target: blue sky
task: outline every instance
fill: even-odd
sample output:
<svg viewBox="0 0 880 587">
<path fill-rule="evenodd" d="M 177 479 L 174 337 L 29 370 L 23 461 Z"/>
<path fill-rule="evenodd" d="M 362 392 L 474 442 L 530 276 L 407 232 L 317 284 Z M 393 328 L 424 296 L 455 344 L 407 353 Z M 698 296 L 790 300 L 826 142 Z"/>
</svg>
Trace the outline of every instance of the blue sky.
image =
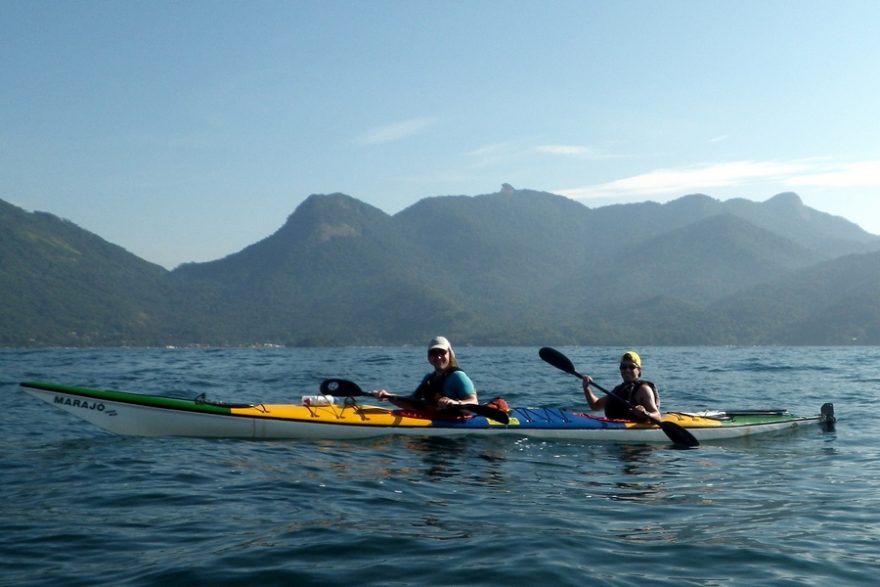
<svg viewBox="0 0 880 587">
<path fill-rule="evenodd" d="M 880 227 L 880 1 L 545 1 L 187 1 L 1 0 L 0 5 L 0 198 L 27 209 L 51 212 L 164 267 L 220 258 L 268 236 L 311 193 L 343 192 L 392 214 L 426 197 L 453 194 L 476 195 L 498 191 L 502 183 L 565 195 L 593 207 L 619 202 L 666 201 L 697 191 L 722 200 L 737 196 L 762 201 L 782 191 L 796 191 L 809 206 L 850 219 L 877 235 Z"/>
</svg>

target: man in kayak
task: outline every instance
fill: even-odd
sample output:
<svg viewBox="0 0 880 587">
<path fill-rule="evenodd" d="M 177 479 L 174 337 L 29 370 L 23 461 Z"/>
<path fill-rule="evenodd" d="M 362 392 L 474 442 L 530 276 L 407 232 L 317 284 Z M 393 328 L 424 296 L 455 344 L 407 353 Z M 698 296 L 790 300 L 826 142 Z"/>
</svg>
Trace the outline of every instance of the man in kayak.
<svg viewBox="0 0 880 587">
<path fill-rule="evenodd" d="M 591 388 L 592 379 L 589 375 L 585 375 L 582 382 L 585 397 L 592 410 L 604 409 L 605 416 L 611 419 L 628 419 L 645 420 L 649 418 L 660 419 L 661 415 L 659 409 L 659 395 L 653 382 L 641 380 L 642 364 L 640 356 L 634 351 L 628 351 L 621 356 L 619 368 L 623 382 L 612 390 L 611 394 L 625 401 L 619 401 L 609 395 L 597 397 Z M 634 407 L 629 407 L 626 402 Z"/>
<path fill-rule="evenodd" d="M 384 389 L 378 390 L 374 396 L 381 400 L 387 400 L 404 409 L 437 408 L 444 409 L 466 404 L 478 404 L 477 394 L 473 382 L 459 366 L 450 342 L 445 337 L 439 336 L 431 339 L 427 353 L 427 359 L 435 371 L 425 375 L 415 392 L 409 396 L 400 396 L 392 394 Z"/>
</svg>

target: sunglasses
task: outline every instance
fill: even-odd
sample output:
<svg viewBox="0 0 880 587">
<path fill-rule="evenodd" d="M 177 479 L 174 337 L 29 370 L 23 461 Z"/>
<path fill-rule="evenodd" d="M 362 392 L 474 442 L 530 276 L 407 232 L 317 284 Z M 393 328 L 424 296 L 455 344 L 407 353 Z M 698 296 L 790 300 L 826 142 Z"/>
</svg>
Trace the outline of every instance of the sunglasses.
<svg viewBox="0 0 880 587">
<path fill-rule="evenodd" d="M 621 364 L 619 368 L 621 369 L 619 370 L 634 370 L 638 368 L 637 365 L 633 364 Z"/>
<path fill-rule="evenodd" d="M 448 351 L 441 349 L 432 349 L 428 353 L 430 357 L 441 357 L 446 355 Z"/>
</svg>

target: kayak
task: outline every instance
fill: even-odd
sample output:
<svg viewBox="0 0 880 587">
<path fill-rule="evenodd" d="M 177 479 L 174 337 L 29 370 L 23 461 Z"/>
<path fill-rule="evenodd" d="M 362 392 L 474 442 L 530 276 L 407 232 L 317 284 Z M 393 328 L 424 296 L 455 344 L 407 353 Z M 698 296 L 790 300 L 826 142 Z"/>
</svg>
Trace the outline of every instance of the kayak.
<svg viewBox="0 0 880 587">
<path fill-rule="evenodd" d="M 481 415 L 465 414 L 433 418 L 424 413 L 361 404 L 349 396 L 327 405 L 263 404 L 211 402 L 202 395 L 191 400 L 111 390 L 101 390 L 38 382 L 25 382 L 20 385 L 29 394 L 111 433 L 134 436 L 178 436 L 212 438 L 343 440 L 360 439 L 392 434 L 417 436 L 514 435 L 540 439 L 560 439 L 640 443 L 653 442 L 669 443 L 669 437 L 655 424 L 608 419 L 570 410 L 551 407 L 514 407 L 509 410 L 507 425 Z M 834 425 L 833 405 L 829 403 L 817 415 L 798 416 L 781 409 L 763 410 L 723 410 L 688 413 L 671 412 L 663 415 L 663 422 L 672 422 L 686 429 L 702 442 L 740 438 L 795 428 L 807 424 Z"/>
</svg>

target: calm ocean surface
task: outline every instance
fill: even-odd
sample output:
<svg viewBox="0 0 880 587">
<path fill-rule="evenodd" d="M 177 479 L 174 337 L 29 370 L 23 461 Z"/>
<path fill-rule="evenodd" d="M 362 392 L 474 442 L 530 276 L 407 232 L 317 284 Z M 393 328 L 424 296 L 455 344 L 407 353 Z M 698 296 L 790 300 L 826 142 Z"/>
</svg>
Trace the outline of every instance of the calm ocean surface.
<svg viewBox="0 0 880 587">
<path fill-rule="evenodd" d="M 34 380 L 191 398 L 200 393 L 225 401 L 297 402 L 328 376 L 347 377 L 367 389 L 381 386 L 407 393 L 428 370 L 423 348 L 375 348 L 331 349 L 106 349 L 0 350 L 0 384 L 7 411 L 2 431 L 0 585 L 160 585 L 549 585 L 875 585 L 880 567 L 880 439 L 876 433 L 880 382 L 880 348 L 665 348 L 640 348 L 647 378 L 659 383 L 664 410 L 785 407 L 796 413 L 816 414 L 824 401 L 834 402 L 839 421 L 835 432 L 823 432 L 818 425 L 779 435 L 678 450 L 665 446 L 530 441 L 519 438 L 432 440 L 392 437 L 350 442 L 245 441 L 113 436 L 24 394 L 17 383 Z M 583 406 L 578 381 L 540 361 L 536 348 L 459 348 L 455 351 L 485 400 L 500 394 L 516 405 Z M 623 348 L 559 348 L 606 388 L 617 382 L 616 360 Z"/>
</svg>

